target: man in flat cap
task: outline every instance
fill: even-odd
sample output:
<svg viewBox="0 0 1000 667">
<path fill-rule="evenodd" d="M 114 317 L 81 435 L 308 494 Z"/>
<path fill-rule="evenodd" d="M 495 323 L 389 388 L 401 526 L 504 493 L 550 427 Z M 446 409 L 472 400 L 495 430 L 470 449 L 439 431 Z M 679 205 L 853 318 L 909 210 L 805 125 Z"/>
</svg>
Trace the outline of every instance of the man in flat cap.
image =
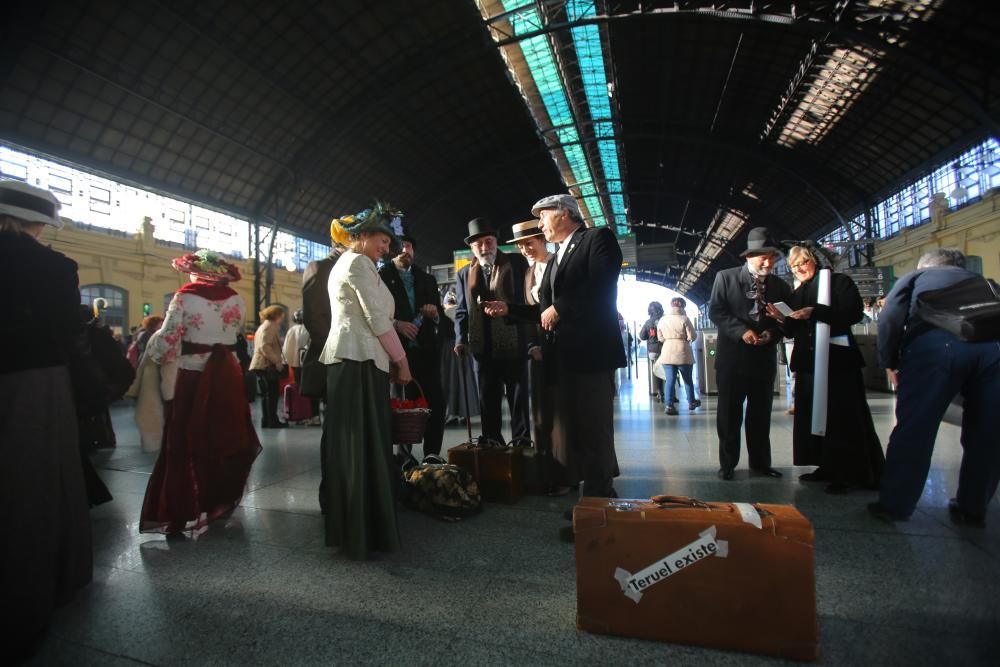
<svg viewBox="0 0 1000 667">
<path fill-rule="evenodd" d="M 490 315 L 537 319 L 546 333 L 542 353 L 549 382 L 556 384 L 556 420 L 566 428 L 566 437 L 579 462 L 583 481 L 583 496 L 614 497 L 613 479 L 617 470 L 613 422 L 615 387 L 614 370 L 626 366 L 626 357 L 617 315 L 617 287 L 623 256 L 615 235 L 608 227 L 586 228 L 577 203 L 570 194 L 544 197 L 531 208 L 547 241 L 558 244 L 558 251 L 545 270 L 537 306 L 490 304 L 487 310 Z M 563 539 L 572 539 L 572 529 L 568 527 L 559 533 Z"/>
<path fill-rule="evenodd" d="M 488 439 L 503 443 L 501 401 L 505 393 L 510 411 L 512 438 L 530 439 L 529 394 L 527 375 L 527 327 L 520 323 L 495 319 L 485 316 L 483 304 L 496 300 L 524 304 L 524 280 L 528 265 L 523 256 L 506 254 L 499 250 L 497 232 L 487 218 L 476 218 L 468 223 L 468 235 L 465 239 L 476 259 L 457 273 L 455 321 L 456 342 L 455 353 L 463 358 L 470 352 L 476 362 L 483 434 Z"/>
<path fill-rule="evenodd" d="M 771 453 L 769 437 L 774 383 L 777 369 L 776 346 L 782 339 L 779 323 L 766 315 L 766 304 L 787 301 L 793 291 L 788 284 L 770 273 L 780 254 L 765 227 L 756 227 L 749 232 L 747 250 L 740 255 L 746 260 L 743 266 L 720 271 L 716 274 L 710 301 L 709 316 L 718 328 L 716 367 L 718 391 L 717 422 L 720 464 L 719 478 L 731 481 L 740 458 L 744 400 L 746 404 L 746 436 L 751 473 L 779 478 L 783 475 L 771 466 Z"/>
</svg>

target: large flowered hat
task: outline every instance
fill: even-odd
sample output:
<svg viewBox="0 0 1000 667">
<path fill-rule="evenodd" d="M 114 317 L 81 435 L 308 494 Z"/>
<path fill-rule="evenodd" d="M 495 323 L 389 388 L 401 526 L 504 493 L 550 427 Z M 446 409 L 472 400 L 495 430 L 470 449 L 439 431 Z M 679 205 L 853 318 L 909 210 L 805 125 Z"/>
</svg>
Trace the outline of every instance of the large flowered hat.
<svg viewBox="0 0 1000 667">
<path fill-rule="evenodd" d="M 226 283 L 241 280 L 241 274 L 237 266 L 227 261 L 219 254 L 213 251 L 202 249 L 194 253 L 187 254 L 172 261 L 173 268 L 183 273 L 194 274 L 207 281 Z"/>
<path fill-rule="evenodd" d="M 394 244 L 398 244 L 398 237 L 404 236 L 403 221 L 403 213 L 393 207 L 387 202 L 376 200 L 373 206 L 358 213 L 337 218 L 331 222 L 330 231 L 331 240 L 335 243 L 344 246 L 348 245 L 353 237 L 366 232 L 379 232 L 388 235 Z"/>
</svg>

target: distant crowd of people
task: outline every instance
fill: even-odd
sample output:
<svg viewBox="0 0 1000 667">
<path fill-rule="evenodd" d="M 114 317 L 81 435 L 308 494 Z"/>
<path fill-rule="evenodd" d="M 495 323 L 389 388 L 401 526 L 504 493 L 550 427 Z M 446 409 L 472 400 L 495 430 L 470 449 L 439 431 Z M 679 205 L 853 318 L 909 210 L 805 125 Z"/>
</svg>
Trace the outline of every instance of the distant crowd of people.
<svg viewBox="0 0 1000 667">
<path fill-rule="evenodd" d="M 423 455 L 440 453 L 446 420 L 480 415 L 483 442 L 532 442 L 542 460 L 547 494 L 617 497 L 614 481 L 620 474 L 614 439 L 615 371 L 627 364 L 616 299 L 623 252 L 609 227 L 587 228 L 574 197 L 562 193 L 543 198 L 531 208 L 532 219 L 512 226 L 510 240 L 521 252 L 511 255 L 499 250 L 500 233 L 486 217 L 470 220 L 465 241 L 474 259 L 458 272 L 455 290 L 442 295 L 433 277 L 416 265 L 417 240 L 403 230 L 403 213 L 383 202 L 331 222 L 332 254 L 308 266 L 303 277 L 303 306 L 283 341 L 279 333 L 286 311 L 274 305 L 260 312 L 251 355 L 242 333 L 247 316 L 244 300 L 230 285 L 241 278 L 239 268 L 212 251 L 201 250 L 175 259 L 172 266 L 191 280 L 175 293 L 163 318 L 146 317 L 128 355 L 80 302 L 76 264 L 38 241 L 43 229 L 60 226 L 59 201 L 49 192 L 18 182 L 0 181 L 0 280 L 17 287 L 11 295 L 17 327 L 4 327 L 0 339 L 9 351 L 0 363 L 0 506 L 11 539 L 0 545 L 4 627 L 28 647 L 45 629 L 52 608 L 90 580 L 93 565 L 87 506 L 111 499 L 88 459 L 91 448 L 115 444 L 108 406 L 126 393 L 136 399 L 136 420 L 143 450 L 159 452 L 142 505 L 139 529 L 175 538 L 196 535 L 237 508 L 261 445 L 247 402 L 256 388 L 261 395 L 261 429 L 283 428 L 290 422 L 321 423 L 319 499 L 327 542 L 354 560 L 401 549 L 397 511 L 399 476 L 391 428 L 390 385 L 418 384 L 432 412 L 422 443 Z M 860 377 L 863 362 L 850 328 L 866 318 L 866 306 L 849 276 L 831 273 L 828 298 L 819 292 L 821 261 L 808 247 L 796 246 L 787 255 L 795 287 L 771 273 L 781 251 L 764 228 L 751 229 L 742 265 L 716 274 L 708 312 L 718 329 L 716 372 L 720 479 L 734 480 L 745 434 L 751 474 L 776 478 L 769 437 L 778 345 L 786 336 L 795 340 L 789 364 L 797 379 L 793 464 L 816 467 L 800 479 L 825 482 L 828 493 L 880 488 L 871 514 L 885 520 L 905 520 L 913 512 L 927 476 L 938 423 L 955 395 L 964 397 L 963 460 L 952 517 L 980 526 L 1000 479 L 995 433 L 1000 429 L 1000 342 L 967 342 L 919 318 L 917 297 L 972 277 L 960 252 L 943 248 L 923 256 L 917 270 L 897 281 L 878 316 L 880 361 L 898 389 L 896 423 L 884 457 Z M 678 297 L 667 312 L 655 301 L 640 335 L 662 376 L 654 391 L 668 415 L 677 415 L 676 377 L 684 386 L 689 410 L 701 408 L 692 379 L 694 329 Z M 814 378 L 828 376 L 825 430 L 814 434 Z M 818 325 L 829 326 L 829 368 L 814 368 Z M 280 410 L 284 378 L 294 387 L 295 408 Z M 567 524 L 559 537 L 572 542 L 574 529 Z M 511 415 L 508 430 L 503 427 L 503 401 Z"/>
</svg>

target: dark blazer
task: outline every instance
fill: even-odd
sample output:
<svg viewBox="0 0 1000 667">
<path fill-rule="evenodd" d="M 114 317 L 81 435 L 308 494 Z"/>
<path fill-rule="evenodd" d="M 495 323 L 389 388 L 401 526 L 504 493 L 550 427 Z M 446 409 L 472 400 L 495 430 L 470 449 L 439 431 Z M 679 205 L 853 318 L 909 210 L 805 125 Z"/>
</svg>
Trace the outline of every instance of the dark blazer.
<svg viewBox="0 0 1000 667">
<path fill-rule="evenodd" d="M 0 279 L 8 290 L 5 323 L 0 329 L 0 344 L 5 352 L 0 358 L 0 373 L 10 373 L 34 369 L 66 365 L 84 329 L 79 313 L 80 301 L 76 263 L 26 234 L 0 231 Z"/>
<path fill-rule="evenodd" d="M 383 281 L 393 295 L 395 306 L 394 319 L 412 323 L 421 307 L 425 305 L 433 305 L 438 313 L 439 321 L 437 325 L 430 318 L 424 318 L 417 335 L 418 347 L 411 347 L 406 340 L 401 338 L 409 356 L 417 355 L 425 358 L 432 354 L 435 361 L 440 348 L 437 329 L 445 321 L 437 284 L 434 277 L 414 265 L 410 269 L 414 278 L 415 309 L 411 308 L 407 294 L 398 270 L 392 260 L 386 261 L 379 273 Z"/>
<path fill-rule="evenodd" d="M 304 363 L 308 363 L 318 359 L 329 333 L 332 319 L 328 285 L 330 272 L 342 253 L 335 248 L 330 256 L 321 260 L 310 262 L 303 274 L 303 323 L 310 336 L 310 341 Z"/>
<path fill-rule="evenodd" d="M 762 314 L 758 321 L 749 316 L 753 301 L 746 296 L 752 289 L 753 280 L 745 265 L 720 271 L 716 274 L 710 301 L 709 316 L 718 329 L 718 335 L 716 367 L 775 364 L 775 346 L 784 336 L 778 321 Z M 765 284 L 767 302 L 789 301 L 793 289 L 783 280 L 772 274 L 767 276 Z M 743 343 L 742 336 L 749 329 L 759 334 L 770 330 L 772 339 L 768 345 L 754 346 Z"/>
<path fill-rule="evenodd" d="M 543 344 L 543 358 L 556 360 L 555 367 L 569 372 L 586 373 L 617 369 L 626 366 L 626 356 L 617 314 L 617 287 L 623 256 L 615 234 L 608 227 L 588 228 L 582 226 L 565 242 L 569 245 L 557 270 L 555 257 L 549 262 L 542 280 L 537 306 L 509 304 L 509 316 L 537 320 L 549 306 L 554 305 L 559 317 L 555 330 L 546 334 Z"/>
<path fill-rule="evenodd" d="M 470 309 L 479 307 L 477 297 L 484 301 L 496 298 L 487 291 L 478 262 L 474 260 L 471 264 L 465 266 L 456 274 L 456 306 L 454 317 L 456 343 L 469 344 L 469 328 Z M 528 266 L 527 260 L 522 255 L 506 254 L 498 249 L 494 271 L 510 269 L 512 277 L 512 294 L 519 304 L 523 304 L 524 292 L 524 281 Z M 475 295 L 470 293 L 470 274 L 474 271 L 479 273 L 478 282 L 480 293 Z M 526 359 L 526 341 L 527 335 L 524 327 L 519 332 L 520 343 Z"/>
<path fill-rule="evenodd" d="M 829 323 L 831 337 L 847 335 L 849 346 L 830 345 L 829 363 L 831 367 L 856 369 L 864 366 L 864 361 L 851 332 L 851 326 L 861 321 L 864 314 L 864 305 L 856 285 L 848 275 L 832 273 L 831 286 L 831 303 L 829 306 L 817 304 L 818 272 L 816 276 L 796 289 L 787 304 L 795 310 L 811 306 L 815 309 L 810 320 L 798 320 L 786 318 L 783 326 L 786 332 L 794 337 L 795 343 L 789 368 L 794 372 L 813 372 L 815 357 L 815 338 L 816 322 Z"/>
</svg>

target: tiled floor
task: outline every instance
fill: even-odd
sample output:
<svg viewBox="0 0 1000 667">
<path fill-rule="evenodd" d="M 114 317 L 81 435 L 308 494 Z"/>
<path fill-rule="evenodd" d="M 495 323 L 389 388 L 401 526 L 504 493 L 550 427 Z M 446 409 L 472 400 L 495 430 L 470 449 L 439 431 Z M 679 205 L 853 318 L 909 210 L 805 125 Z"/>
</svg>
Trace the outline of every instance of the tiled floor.
<svg viewBox="0 0 1000 667">
<path fill-rule="evenodd" d="M 264 451 L 255 465 L 243 506 L 224 524 L 216 523 L 198 541 L 168 542 L 161 536 L 138 534 L 138 515 L 153 457 L 140 452 L 129 408 L 113 411 L 120 447 L 95 459 L 116 500 L 92 511 L 97 561 L 93 583 L 56 615 L 51 635 L 33 665 L 365 664 L 448 665 L 516 664 L 520 665 L 759 664 L 779 662 L 757 656 L 582 633 L 576 630 L 574 548 L 555 539 L 570 500 L 530 497 L 513 506 L 491 505 L 477 518 L 452 524 L 410 512 L 403 513 L 404 552 L 369 562 L 351 562 L 325 547 L 317 499 L 319 429 L 305 427 L 263 432 Z M 615 484 L 622 497 L 643 497 L 662 492 L 714 500 L 795 503 L 816 528 L 816 580 L 823 663 L 847 665 L 1000 665 L 1000 510 L 995 506 L 986 529 L 961 528 L 949 522 L 945 506 L 954 489 L 960 456 L 957 427 L 941 426 L 931 475 L 919 509 L 909 523 L 890 525 L 869 518 L 864 510 L 872 492 L 831 498 L 819 486 L 799 484 L 791 460 L 791 424 L 784 401 L 776 401 L 772 429 L 774 464 L 786 474 L 783 480 L 748 478 L 744 466 L 733 483 L 717 480 L 714 400 L 707 396 L 702 409 L 670 418 L 650 404 L 645 385 L 624 381 L 617 411 L 618 454 L 623 475 Z M 891 429 L 893 399 L 885 394 L 869 398 L 884 444 Z M 447 431 L 445 446 L 463 441 L 464 427 Z"/>
</svg>

